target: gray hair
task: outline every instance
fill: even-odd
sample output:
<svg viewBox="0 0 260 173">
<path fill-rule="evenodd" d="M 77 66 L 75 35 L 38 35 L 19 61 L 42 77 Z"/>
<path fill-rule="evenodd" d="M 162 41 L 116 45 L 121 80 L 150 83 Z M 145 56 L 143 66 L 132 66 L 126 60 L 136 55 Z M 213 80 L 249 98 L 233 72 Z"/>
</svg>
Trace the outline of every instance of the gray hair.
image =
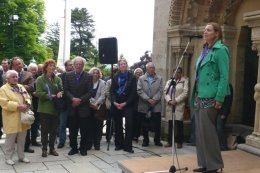
<svg viewBox="0 0 260 173">
<path fill-rule="evenodd" d="M 6 73 L 6 79 L 9 79 L 11 75 L 16 74 L 14 75 L 18 76 L 18 72 L 14 70 L 8 70 Z"/>
<path fill-rule="evenodd" d="M 137 74 L 135 73 L 140 72 L 142 76 L 143 74 L 143 70 L 141 68 L 137 68 L 134 70 L 134 74 Z"/>
<path fill-rule="evenodd" d="M 73 64 L 76 63 L 74 62 L 79 60 L 82 61 L 84 65 L 87 63 L 85 58 L 84 60 L 84 58 L 80 56 L 76 56 L 72 61 Z"/>
<path fill-rule="evenodd" d="M 155 67 L 154 63 L 152 62 L 150 62 L 146 64 L 146 68 L 147 70 L 148 66 L 152 66 Z"/>
<path fill-rule="evenodd" d="M 35 68 L 37 72 L 38 70 L 38 65 L 34 63 L 30 63 L 27 68 L 28 71 L 30 71 L 30 70 Z"/>
</svg>

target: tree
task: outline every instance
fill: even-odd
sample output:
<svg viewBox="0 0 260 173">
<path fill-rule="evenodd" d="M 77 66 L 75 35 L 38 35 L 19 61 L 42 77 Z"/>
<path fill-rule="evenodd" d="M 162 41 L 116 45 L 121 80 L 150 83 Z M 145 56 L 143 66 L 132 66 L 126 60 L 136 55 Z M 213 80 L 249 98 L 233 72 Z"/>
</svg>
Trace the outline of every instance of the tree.
<svg viewBox="0 0 260 173">
<path fill-rule="evenodd" d="M 46 33 L 46 39 L 45 37 L 46 42 L 46 46 L 50 48 L 52 50 L 53 54 L 53 56 L 54 56 L 56 60 L 58 56 L 59 46 L 59 38 L 60 32 L 59 25 L 56 21 L 56 23 L 49 25 Z"/>
<path fill-rule="evenodd" d="M 0 58 L 7 57 L 19 56 L 23 58 L 26 64 L 28 63 L 32 57 L 36 57 L 37 62 L 41 62 L 47 57 L 51 56 L 51 51 L 43 43 L 40 39 L 40 35 L 44 32 L 45 28 L 45 21 L 43 17 L 45 8 L 44 0 L 1 0 L 0 7 L 0 30 L 1 28 L 0 37 Z M 12 20 L 12 15 L 18 15 L 19 19 L 16 21 Z"/>
<path fill-rule="evenodd" d="M 79 55 L 87 59 L 89 59 L 95 55 L 96 48 L 95 47 L 91 42 L 94 37 L 93 33 L 94 33 L 95 30 L 94 25 L 94 21 L 86 8 L 76 8 L 72 10 L 71 17 L 72 33 L 71 38 L 71 55 Z"/>
</svg>

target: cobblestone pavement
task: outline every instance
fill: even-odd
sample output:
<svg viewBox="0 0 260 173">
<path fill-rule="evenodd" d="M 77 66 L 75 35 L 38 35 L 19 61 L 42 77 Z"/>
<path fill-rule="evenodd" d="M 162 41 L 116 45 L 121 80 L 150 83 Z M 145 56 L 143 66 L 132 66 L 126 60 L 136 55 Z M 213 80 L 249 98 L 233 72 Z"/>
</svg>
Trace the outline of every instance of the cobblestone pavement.
<svg viewBox="0 0 260 173">
<path fill-rule="evenodd" d="M 4 137 L 0 141 L 0 173 L 119 173 L 123 172 L 118 168 L 117 162 L 121 160 L 136 159 L 149 157 L 154 156 L 162 156 L 171 155 L 173 149 L 169 148 L 159 147 L 154 145 L 153 142 L 150 142 L 150 146 L 146 147 L 141 146 L 142 142 L 140 139 L 138 143 L 133 142 L 135 152 L 132 154 L 125 152 L 121 150 L 117 151 L 114 150 L 115 146 L 112 140 L 108 152 L 107 148 L 107 144 L 104 135 L 101 142 L 101 148 L 99 152 L 93 149 L 88 151 L 87 156 L 81 156 L 80 154 L 76 154 L 72 156 L 69 156 L 68 153 L 70 149 L 69 144 L 67 139 L 65 147 L 61 149 L 56 149 L 60 156 L 55 156 L 49 155 L 45 158 L 41 157 L 41 148 L 32 146 L 36 153 L 25 153 L 25 156 L 32 162 L 28 164 L 18 162 L 17 154 L 15 152 L 13 159 L 15 162 L 14 166 L 7 165 L 5 162 L 4 151 Z M 187 154 L 191 154 L 195 153 L 195 147 L 186 145 L 181 149 L 177 149 L 177 153 L 180 155 Z M 164 144 L 167 143 L 163 141 Z"/>
</svg>

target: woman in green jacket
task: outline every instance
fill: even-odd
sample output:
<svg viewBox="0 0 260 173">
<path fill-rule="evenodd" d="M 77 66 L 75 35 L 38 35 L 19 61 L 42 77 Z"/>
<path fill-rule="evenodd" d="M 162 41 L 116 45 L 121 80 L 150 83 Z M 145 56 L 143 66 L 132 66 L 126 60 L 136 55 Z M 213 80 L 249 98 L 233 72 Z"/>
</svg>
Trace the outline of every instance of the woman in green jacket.
<svg viewBox="0 0 260 173">
<path fill-rule="evenodd" d="M 196 66 L 196 76 L 192 100 L 191 102 L 194 109 L 195 116 L 196 132 L 196 138 L 197 156 L 199 168 L 192 170 L 195 172 L 212 173 L 216 173 L 220 169 L 222 170 L 224 166 L 220 150 L 216 128 L 216 122 L 217 110 L 221 108 L 224 100 L 225 96 L 229 94 L 228 78 L 229 76 L 229 53 L 228 49 L 221 41 L 222 37 L 222 33 L 221 28 L 217 23 L 208 23 L 205 28 L 203 37 L 206 43 L 204 44 L 202 52 L 197 61 Z"/>
<path fill-rule="evenodd" d="M 63 91 L 62 82 L 60 78 L 56 76 L 55 76 L 54 72 L 56 68 L 56 64 L 54 60 L 50 59 L 49 59 L 44 62 L 43 70 L 43 74 L 39 77 L 37 78 L 36 85 L 36 93 L 39 98 L 38 109 L 39 114 L 40 112 L 41 133 L 42 151 L 42 157 L 47 157 L 47 146 L 49 142 L 49 144 L 50 149 L 49 154 L 51 155 L 58 156 L 58 154 L 55 149 L 54 146 L 56 139 L 57 130 L 59 122 L 59 111 L 55 106 L 53 101 L 55 98 L 59 98 L 62 97 Z"/>
</svg>

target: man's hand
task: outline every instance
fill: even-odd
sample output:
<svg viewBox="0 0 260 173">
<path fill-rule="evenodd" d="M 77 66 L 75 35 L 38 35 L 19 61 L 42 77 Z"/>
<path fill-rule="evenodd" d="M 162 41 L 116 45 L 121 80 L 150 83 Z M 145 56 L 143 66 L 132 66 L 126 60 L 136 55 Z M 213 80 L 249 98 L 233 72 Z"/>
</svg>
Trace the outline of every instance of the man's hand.
<svg viewBox="0 0 260 173">
<path fill-rule="evenodd" d="M 76 107 L 76 106 L 80 105 L 81 101 L 81 99 L 77 98 L 73 98 L 72 101 L 72 107 Z"/>
<path fill-rule="evenodd" d="M 156 104 L 156 100 L 150 99 L 148 101 L 150 107 L 154 107 Z"/>
</svg>

